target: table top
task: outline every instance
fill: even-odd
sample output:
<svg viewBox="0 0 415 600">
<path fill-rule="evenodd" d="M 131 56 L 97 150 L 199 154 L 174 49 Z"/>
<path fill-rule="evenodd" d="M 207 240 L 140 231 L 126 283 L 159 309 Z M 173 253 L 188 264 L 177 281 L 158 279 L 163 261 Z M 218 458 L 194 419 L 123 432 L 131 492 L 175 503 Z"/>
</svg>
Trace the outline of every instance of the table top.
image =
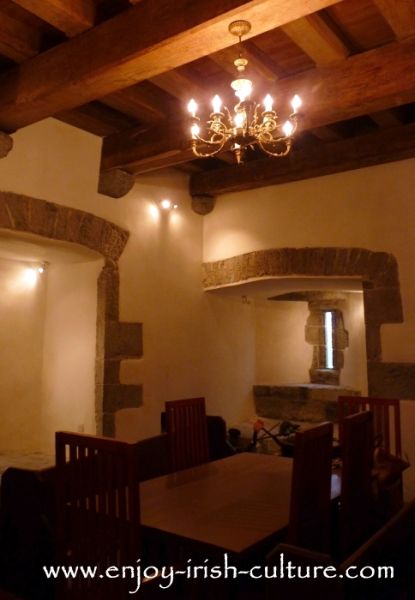
<svg viewBox="0 0 415 600">
<path fill-rule="evenodd" d="M 271 536 L 283 533 L 288 524 L 292 466 L 292 459 L 271 455 L 243 453 L 176 473 L 140 483 L 141 511 L 141 524 L 149 527 L 238 554 L 248 551 Z M 338 483 L 334 475 L 332 481 L 332 496 L 338 495 Z"/>
</svg>

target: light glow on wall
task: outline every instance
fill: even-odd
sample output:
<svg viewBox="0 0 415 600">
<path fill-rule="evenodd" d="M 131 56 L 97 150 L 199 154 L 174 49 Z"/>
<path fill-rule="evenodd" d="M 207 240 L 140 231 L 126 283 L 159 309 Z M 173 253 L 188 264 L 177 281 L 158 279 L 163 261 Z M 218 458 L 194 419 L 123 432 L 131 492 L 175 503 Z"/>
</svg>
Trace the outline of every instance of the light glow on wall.
<svg viewBox="0 0 415 600">
<path fill-rule="evenodd" d="M 38 272 L 36 269 L 32 268 L 25 268 L 22 275 L 23 282 L 25 283 L 28 288 L 32 288 L 36 285 L 38 277 Z"/>
</svg>

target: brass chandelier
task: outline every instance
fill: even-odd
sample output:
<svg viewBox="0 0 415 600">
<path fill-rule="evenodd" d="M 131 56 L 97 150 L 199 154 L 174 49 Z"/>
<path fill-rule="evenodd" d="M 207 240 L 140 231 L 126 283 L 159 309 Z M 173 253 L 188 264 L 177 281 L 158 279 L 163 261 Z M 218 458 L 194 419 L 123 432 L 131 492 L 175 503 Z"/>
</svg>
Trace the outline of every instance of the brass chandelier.
<svg viewBox="0 0 415 600">
<path fill-rule="evenodd" d="M 213 110 L 203 127 L 201 120 L 197 115 L 198 106 L 195 100 L 191 99 L 187 107 L 191 117 L 191 147 L 196 157 L 203 158 L 212 157 L 223 151 L 233 151 L 238 164 L 242 163 L 247 148 L 259 147 L 264 153 L 273 157 L 287 156 L 291 148 L 293 136 L 297 128 L 298 116 L 298 110 L 302 103 L 299 96 L 295 95 L 291 102 L 292 111 L 287 120 L 282 124 L 273 106 L 273 99 L 270 94 L 266 95 L 262 104 L 250 99 L 253 88 L 252 81 L 246 77 L 245 71 L 249 61 L 242 56 L 241 50 L 239 56 L 234 62 L 238 75 L 231 85 L 239 101 L 234 107 L 232 113 L 223 103 L 219 96 L 215 95 L 212 101 Z M 229 32 L 239 38 L 240 48 L 242 43 L 242 36 L 248 33 L 251 29 L 251 25 L 248 21 L 238 20 L 229 24 Z"/>
</svg>

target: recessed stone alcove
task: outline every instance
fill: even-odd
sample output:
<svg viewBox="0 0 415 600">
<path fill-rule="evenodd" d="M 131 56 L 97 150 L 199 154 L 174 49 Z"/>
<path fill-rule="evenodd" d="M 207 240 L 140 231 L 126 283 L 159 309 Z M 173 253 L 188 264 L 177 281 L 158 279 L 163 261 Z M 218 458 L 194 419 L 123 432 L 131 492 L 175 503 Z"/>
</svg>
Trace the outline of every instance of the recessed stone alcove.
<svg viewBox="0 0 415 600">
<path fill-rule="evenodd" d="M 115 435 L 115 412 L 121 408 L 138 407 L 142 402 L 142 387 L 138 385 L 126 385 L 120 382 L 120 361 L 126 358 L 137 358 L 142 356 L 142 324 L 119 321 L 119 282 L 118 261 L 128 240 L 129 233 L 117 225 L 90 213 L 39 199 L 9 192 L 0 192 L 0 230 L 3 234 L 26 237 L 31 236 L 32 243 L 36 245 L 36 239 L 51 244 L 63 243 L 74 248 L 85 248 L 95 253 L 98 258 L 104 259 L 104 265 L 98 278 L 97 291 L 96 345 L 95 366 L 95 414 L 98 433 L 111 436 Z"/>
<path fill-rule="evenodd" d="M 275 386 L 269 385 L 255 385 L 253 389 L 256 414 L 260 416 L 277 420 L 290 421 L 322 422 L 328 420 L 335 421 L 337 413 L 337 398 L 341 395 L 359 395 L 358 391 L 346 387 L 314 384 L 307 384 Z"/>
<path fill-rule="evenodd" d="M 305 247 L 303 248 L 274 248 L 256 251 L 204 264 L 204 286 L 207 290 L 224 288 L 241 284 L 245 282 L 264 280 L 282 277 L 353 278 L 362 283 L 366 331 L 366 343 L 368 390 L 369 395 L 402 398 L 415 397 L 415 363 L 395 363 L 382 361 L 382 352 L 380 330 L 383 323 L 403 323 L 403 313 L 397 261 L 393 255 L 386 252 L 378 252 L 363 248 L 327 247 Z"/>
</svg>

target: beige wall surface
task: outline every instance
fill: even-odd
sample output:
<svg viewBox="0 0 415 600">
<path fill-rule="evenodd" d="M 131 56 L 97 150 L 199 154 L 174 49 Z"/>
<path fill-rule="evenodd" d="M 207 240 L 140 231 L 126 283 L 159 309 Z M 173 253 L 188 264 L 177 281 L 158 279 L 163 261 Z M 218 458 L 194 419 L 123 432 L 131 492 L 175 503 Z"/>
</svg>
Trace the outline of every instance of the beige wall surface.
<svg viewBox="0 0 415 600">
<path fill-rule="evenodd" d="M 26 263 L 13 260 L 0 259 L 0 414 L 0 453 L 8 451 L 36 451 L 39 446 L 40 420 L 40 408 L 43 336 L 46 298 L 46 278 L 40 276 L 32 283 L 26 279 L 27 270 L 31 267 Z"/>
<path fill-rule="evenodd" d="M 309 382 L 309 371 L 312 361 L 313 347 L 305 341 L 305 327 L 309 312 L 307 302 L 273 301 L 263 301 L 257 303 L 255 312 L 256 318 L 256 383 L 262 385 L 289 385 Z"/>
<path fill-rule="evenodd" d="M 78 431 L 92 434 L 96 433 L 95 412 L 95 358 L 97 307 L 97 278 L 104 262 L 99 260 L 85 263 L 51 264 L 48 270 L 48 285 L 46 303 L 44 335 L 41 413 L 41 450 L 47 453 L 52 453 L 54 445 L 54 432 L 58 430 Z"/>
</svg>

